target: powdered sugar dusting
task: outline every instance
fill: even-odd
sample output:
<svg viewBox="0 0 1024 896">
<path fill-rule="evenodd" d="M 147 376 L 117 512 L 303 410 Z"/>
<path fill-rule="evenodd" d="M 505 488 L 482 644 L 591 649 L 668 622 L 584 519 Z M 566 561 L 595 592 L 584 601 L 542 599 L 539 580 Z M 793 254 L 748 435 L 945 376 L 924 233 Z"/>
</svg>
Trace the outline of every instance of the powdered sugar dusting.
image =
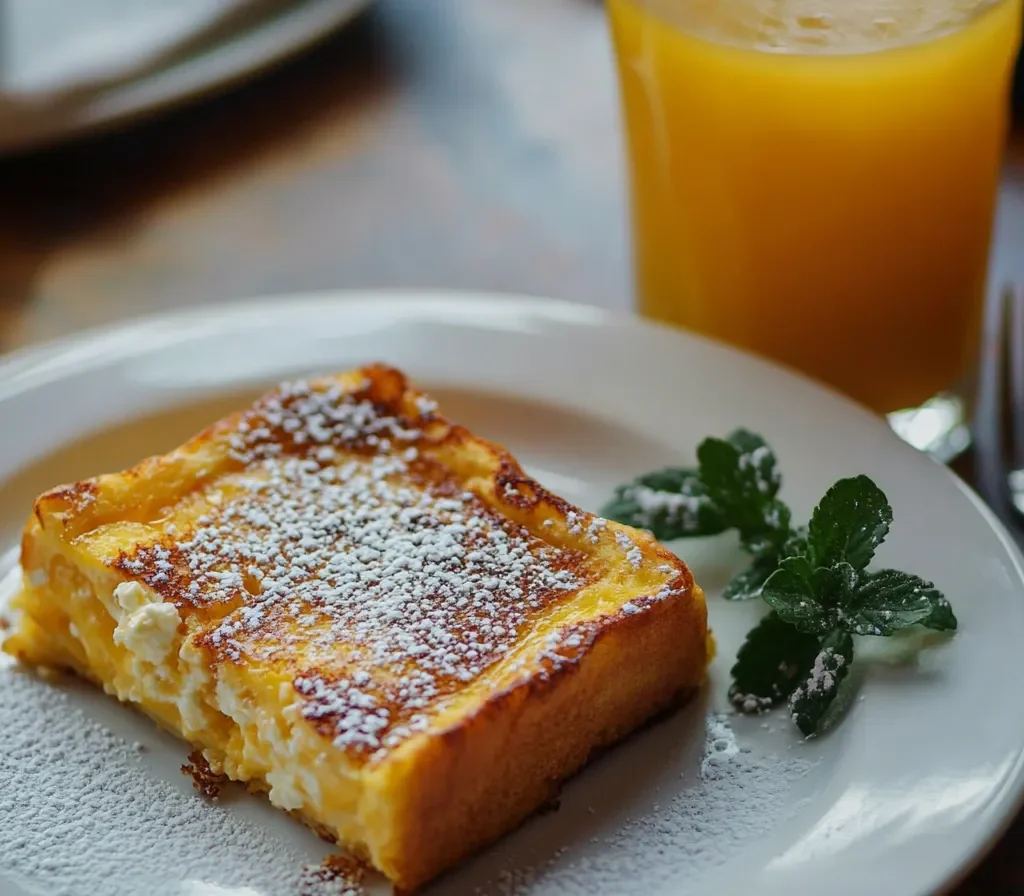
<svg viewBox="0 0 1024 896">
<path fill-rule="evenodd" d="M 791 716 L 796 722 L 801 714 L 795 708 L 804 700 L 821 696 L 833 691 L 837 687 L 839 674 L 846 662 L 846 657 L 831 646 L 827 646 L 816 655 L 809 678 L 794 690 L 790 698 Z"/>
<path fill-rule="evenodd" d="M 639 547 L 632 540 L 629 536 L 620 531 L 616 531 L 615 536 L 616 543 L 627 552 L 627 559 L 634 569 L 639 569 L 643 562 L 643 554 Z M 671 571 L 671 567 L 666 568 Z"/>
<path fill-rule="evenodd" d="M 177 600 L 197 605 L 236 605 L 205 641 L 229 660 L 269 659 L 289 641 L 299 644 L 311 671 L 296 676 L 293 686 L 305 700 L 304 717 L 332 732 L 339 747 L 378 756 L 429 724 L 429 713 L 441 708 L 444 699 L 507 653 L 532 615 L 584 584 L 571 569 L 574 553 L 553 548 L 495 512 L 416 450 L 426 418 L 406 419 L 338 385 L 288 384 L 243 417 L 231 437 L 231 450 L 241 469 L 217 484 L 229 497 L 211 489 L 193 530 L 119 560 L 120 567 Z M 586 532 L 595 536 L 607 523 L 594 519 Z M 571 514 L 570 526 L 582 531 L 583 517 Z M 420 412 L 433 415 L 434 404 L 420 401 Z M 360 669 L 361 680 L 344 672 L 348 667 Z"/>
<path fill-rule="evenodd" d="M 679 525 L 685 532 L 698 527 L 700 509 L 707 504 L 706 496 L 656 490 L 646 486 L 637 484 L 629 488 L 624 496 L 633 500 L 639 509 L 637 516 L 637 524 L 650 528 L 660 517 L 667 524 Z"/>
<path fill-rule="evenodd" d="M 63 689 L 7 667 L 0 671 L 0 774 L 0 828 L 3 832 L 4 873 L 23 879 L 31 891 L 56 896 L 102 893 L 106 896 L 173 896 L 191 892 L 186 881 L 210 883 L 209 892 L 257 892 L 271 896 L 295 896 L 301 867 L 310 861 L 310 855 L 265 831 L 258 823 L 151 775 L 136 748 L 90 720 Z"/>
<path fill-rule="evenodd" d="M 830 663 L 836 667 L 840 667 L 845 664 L 845 656 L 836 652 L 832 647 L 827 647 L 816 656 L 810 677 L 805 687 L 797 688 L 799 692 L 812 696 L 832 690 L 836 686 L 835 671 L 829 668 Z"/>
<path fill-rule="evenodd" d="M 728 719 L 723 715 L 708 715 L 706 722 L 706 752 L 701 764 L 701 776 L 706 779 L 717 777 L 715 767 L 730 762 L 740 754 L 740 748 Z"/>
</svg>

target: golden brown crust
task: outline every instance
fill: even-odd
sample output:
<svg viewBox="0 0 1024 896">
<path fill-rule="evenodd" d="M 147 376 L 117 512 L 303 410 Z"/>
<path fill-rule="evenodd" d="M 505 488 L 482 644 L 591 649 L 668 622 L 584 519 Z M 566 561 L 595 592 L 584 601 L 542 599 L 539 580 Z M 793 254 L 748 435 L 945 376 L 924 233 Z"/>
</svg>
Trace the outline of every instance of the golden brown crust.
<svg viewBox="0 0 1024 896">
<path fill-rule="evenodd" d="M 384 855 L 383 869 L 403 890 L 414 891 L 440 872 L 501 836 L 558 793 L 562 781 L 584 766 L 594 753 L 621 740 L 648 719 L 676 703 L 681 690 L 691 692 L 703 679 L 706 660 L 706 612 L 700 591 L 696 588 L 661 602 L 647 615 L 622 615 L 598 628 L 591 648 L 576 661 L 564 663 L 557 670 L 492 697 L 476 714 L 402 755 L 395 755 L 382 775 L 400 775 L 404 762 L 415 766 L 394 809 L 394 838 Z"/>
<path fill-rule="evenodd" d="M 256 702 L 291 685 L 303 715 L 282 725 L 287 738 L 309 729 L 321 755 L 359 780 L 361 839 L 351 844 L 406 890 L 416 887 L 517 824 L 556 794 L 559 784 L 602 748 L 618 740 L 703 681 L 710 650 L 703 595 L 686 566 L 647 534 L 599 519 L 545 490 L 503 449 L 450 422 L 396 370 L 378 365 L 272 392 L 247 411 L 225 418 L 166 456 L 146 459 L 130 470 L 51 490 L 39 498 L 23 538 L 23 567 L 46 572 L 58 590 L 75 586 L 74 562 L 98 563 L 104 588 L 134 580 L 180 612 L 179 632 L 221 683 L 245 684 L 240 700 Z M 441 569 L 397 625 L 379 619 L 379 607 L 405 608 L 401 594 L 388 590 L 353 609 L 343 602 L 345 570 L 323 597 L 316 582 L 332 582 L 329 564 L 352 533 L 337 527 L 303 557 L 266 540 L 271 523 L 252 521 L 267 513 L 348 520 L 364 510 L 360 501 L 323 508 L 316 502 L 339 481 L 334 469 L 368 470 L 423 499 L 424 531 L 477 532 L 500 543 L 504 574 L 486 556 L 474 573 L 478 542 L 459 544 L 454 565 Z M 105 685 L 112 669 L 82 652 L 60 611 L 38 607 L 8 648 L 32 660 L 50 654 Z M 384 509 L 378 523 L 394 524 L 389 487 L 368 496 Z M 446 593 L 439 580 L 472 573 L 479 585 Z M 441 658 L 449 643 L 473 650 L 474 660 Z M 315 830 L 334 831 L 307 805 L 298 811 Z M 234 774 L 256 787 L 266 786 L 266 768 Z M 205 754 L 218 773 L 228 750 L 224 742 Z M 145 710 L 173 729 L 180 719 L 149 707 Z M 293 547 L 303 534 L 290 530 L 273 537 Z M 254 543 L 258 548 L 248 560 L 237 552 Z M 327 433 L 320 417 L 342 421 Z M 470 609 L 450 609 L 460 593 Z M 506 634 L 484 636 L 490 621 Z M 406 646 L 405 634 L 431 630 Z M 269 498 L 262 483 L 277 476 Z M 325 442 L 338 454 L 321 459 Z M 357 683 L 359 703 L 346 703 Z"/>
<path fill-rule="evenodd" d="M 522 629 L 530 628 L 605 574 L 609 564 L 593 548 L 609 549 L 614 533 L 593 527 L 602 522 L 549 492 L 527 474 L 507 451 L 444 419 L 430 398 L 411 388 L 401 372 L 378 365 L 338 377 L 271 391 L 247 411 L 222 420 L 165 457 L 150 458 L 126 472 L 52 490 L 36 502 L 36 522 L 64 540 L 87 538 L 107 524 L 143 526 L 109 563 L 118 573 L 139 581 L 180 610 L 197 648 L 208 652 L 211 664 L 249 662 L 295 635 L 294 618 L 324 617 L 333 633 L 324 648 L 308 655 L 291 670 L 299 693 L 318 704 L 309 719 L 325 738 L 333 740 L 352 708 L 337 692 L 363 647 L 349 642 L 343 632 L 356 618 L 309 596 L 326 566 L 339 555 L 330 532 L 303 557 L 287 550 L 301 535 L 295 525 L 266 533 L 254 520 L 286 505 L 294 518 L 320 499 L 315 489 L 296 499 L 300 484 L 289 478 L 265 496 L 251 498 L 252 482 L 260 484 L 293 461 L 315 466 L 326 490 L 340 461 L 333 458 L 321 472 L 319 458 L 325 440 L 345 459 L 359 461 L 414 456 L 401 464 L 401 483 L 433 496 L 430 503 L 463 502 L 469 510 L 458 519 L 506 535 L 536 559 L 532 574 L 520 563 L 503 562 L 504 574 L 492 575 L 501 563 L 484 560 L 477 573 L 500 582 L 488 589 L 487 612 Z M 514 641 L 499 643 L 478 628 L 488 621 L 478 612 L 468 617 L 448 607 L 442 616 L 418 617 L 418 623 L 443 628 L 443 638 L 472 642 L 474 660 L 440 667 L 444 649 L 436 644 L 429 671 L 414 660 L 412 673 L 426 681 L 427 696 L 404 699 L 398 689 L 377 688 L 369 697 L 389 719 L 383 734 L 407 731 L 434 704 L 461 690 L 465 683 L 507 655 Z M 269 603 L 264 599 L 266 560 L 256 564 L 255 576 L 243 555 L 255 536 L 265 557 L 285 551 L 290 567 L 272 584 L 293 591 L 296 597 Z M 633 584 L 634 608 L 641 610 L 663 590 L 688 590 L 689 580 L 661 578 Z M 642 533 L 631 533 L 626 544 L 679 573 L 679 562 Z M 364 760 L 389 741 L 368 734 L 348 746 Z M 324 507 L 322 511 L 360 512 L 359 497 L 347 507 Z M 586 640 L 587 633 L 564 627 L 563 635 Z M 212 582 L 210 567 L 226 570 Z M 327 418 L 342 421 L 332 429 L 325 428 Z M 325 638 L 322 629 L 302 636 Z M 572 585 L 560 591 L 559 577 Z M 526 587 L 530 601 L 517 596 Z"/>
</svg>

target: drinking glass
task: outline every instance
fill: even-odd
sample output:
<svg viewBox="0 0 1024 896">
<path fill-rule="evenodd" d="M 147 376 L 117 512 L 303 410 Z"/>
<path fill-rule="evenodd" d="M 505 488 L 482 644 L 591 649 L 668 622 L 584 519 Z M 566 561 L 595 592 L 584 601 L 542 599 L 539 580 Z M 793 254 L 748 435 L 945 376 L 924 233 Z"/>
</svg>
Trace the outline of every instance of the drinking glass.
<svg viewBox="0 0 1024 896">
<path fill-rule="evenodd" d="M 995 198 L 1009 117 L 1009 89 L 1021 32 L 1021 0 L 607 0 L 618 66 L 630 171 L 637 301 L 641 314 L 692 329 L 782 362 L 838 388 L 850 396 L 923 439 L 930 424 L 958 431 L 979 342 Z"/>
</svg>

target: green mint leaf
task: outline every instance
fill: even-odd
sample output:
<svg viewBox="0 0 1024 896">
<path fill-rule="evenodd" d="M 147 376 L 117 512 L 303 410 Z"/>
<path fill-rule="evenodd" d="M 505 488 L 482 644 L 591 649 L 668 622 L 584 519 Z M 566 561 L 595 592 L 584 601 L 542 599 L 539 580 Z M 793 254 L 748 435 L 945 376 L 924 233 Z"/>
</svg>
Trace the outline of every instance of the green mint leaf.
<svg viewBox="0 0 1024 896">
<path fill-rule="evenodd" d="M 774 453 L 763 437 L 740 427 L 728 436 L 727 441 L 739 451 L 741 456 L 741 469 L 752 472 L 753 478 L 758 484 L 759 491 L 769 498 L 775 498 L 781 486 L 782 478 Z"/>
<path fill-rule="evenodd" d="M 741 538 L 741 546 L 755 558 L 751 566 L 733 578 L 727 586 L 723 594 L 725 600 L 744 600 L 762 597 L 763 585 L 778 568 L 784 558 L 806 555 L 806 527 L 792 528 L 790 509 L 775 498 L 764 505 L 769 514 L 775 514 L 772 523 L 779 528 L 767 528 L 759 532 Z"/>
<path fill-rule="evenodd" d="M 838 630 L 859 635 L 888 636 L 899 630 L 924 622 L 939 608 L 935 625 L 946 623 L 943 609 L 932 596 L 933 585 L 923 579 L 897 570 L 884 570 L 873 573 L 858 572 L 850 563 L 838 563 L 831 568 L 817 567 L 806 557 L 786 557 L 762 586 L 762 596 L 784 621 L 803 631 L 821 635 Z"/>
<path fill-rule="evenodd" d="M 741 535 L 754 534 L 770 526 L 781 502 L 774 501 L 782 482 L 773 452 L 761 437 L 744 430 L 737 430 L 728 439 L 710 438 L 704 440 L 699 447 L 697 454 L 700 466 L 700 477 L 707 494 L 731 526 L 740 530 Z"/>
<path fill-rule="evenodd" d="M 832 632 L 824 638 L 805 679 L 792 692 L 789 698 L 789 704 L 793 720 L 805 737 L 814 734 L 837 694 L 841 684 L 848 674 L 854 655 L 853 640 L 848 632 Z"/>
<path fill-rule="evenodd" d="M 778 568 L 768 579 L 762 588 L 762 596 L 784 621 L 804 632 L 823 635 L 845 626 L 845 622 L 858 582 L 858 573 L 849 563 L 840 563 L 831 568 L 815 567 L 806 556 L 784 558 Z"/>
<path fill-rule="evenodd" d="M 808 529 L 808 551 L 814 566 L 831 567 L 844 561 L 857 570 L 864 570 L 871 560 L 877 547 L 884 541 L 893 518 L 892 510 L 884 493 L 866 476 L 860 476 L 841 480 L 831 487 L 814 510 Z"/>
<path fill-rule="evenodd" d="M 723 595 L 724 600 L 737 601 L 761 598 L 763 585 L 777 568 L 778 561 L 776 557 L 756 559 L 748 568 L 734 577 L 725 588 Z"/>
<path fill-rule="evenodd" d="M 808 532 L 806 526 L 791 528 L 785 541 L 782 546 L 781 555 L 783 558 L 787 557 L 806 556 L 808 553 Z"/>
<path fill-rule="evenodd" d="M 856 609 L 844 627 L 857 634 L 889 636 L 896 631 L 921 623 L 932 615 L 935 609 L 932 596 L 934 589 L 932 584 L 914 575 L 896 570 L 886 569 L 873 573 L 863 574 L 859 580 L 853 605 Z"/>
<path fill-rule="evenodd" d="M 729 528 L 721 512 L 708 497 L 697 470 L 686 468 L 668 468 L 638 478 L 633 482 L 618 488 L 613 499 L 601 510 L 602 516 L 624 524 L 648 530 L 659 540 L 672 540 L 678 538 L 717 534 Z"/>
<path fill-rule="evenodd" d="M 635 482 L 652 490 L 673 493 L 690 493 L 693 488 L 699 486 L 699 470 L 695 468 L 677 467 L 670 467 L 648 473 L 637 478 Z"/>
<path fill-rule="evenodd" d="M 958 622 L 949 602 L 942 593 L 934 588 L 926 590 L 932 609 L 930 614 L 919 623 L 926 628 L 942 632 L 955 632 L 958 627 Z"/>
<path fill-rule="evenodd" d="M 787 505 L 777 499 L 773 498 L 764 502 L 759 509 L 758 521 L 754 527 L 741 528 L 741 543 L 744 549 L 755 557 L 761 557 L 778 559 L 783 552 L 783 547 L 790 538 L 791 512 Z"/>
<path fill-rule="evenodd" d="M 774 613 L 769 613 L 748 634 L 731 671 L 732 681 L 729 692 L 730 700 L 744 712 L 751 713 L 763 711 L 785 700 L 801 680 L 807 678 L 820 649 L 818 637 L 801 632 L 784 622 Z"/>
</svg>

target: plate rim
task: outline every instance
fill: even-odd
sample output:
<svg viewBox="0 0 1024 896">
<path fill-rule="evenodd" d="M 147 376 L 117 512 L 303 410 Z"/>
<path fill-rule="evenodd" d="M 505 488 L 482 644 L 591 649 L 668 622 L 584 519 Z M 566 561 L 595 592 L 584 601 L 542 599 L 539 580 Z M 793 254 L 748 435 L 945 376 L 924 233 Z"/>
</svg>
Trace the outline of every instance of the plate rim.
<svg viewBox="0 0 1024 896">
<path fill-rule="evenodd" d="M 432 287 L 376 287 L 372 286 L 291 291 L 251 295 L 234 299 L 222 299 L 125 316 L 117 320 L 87 326 L 73 332 L 41 340 L 0 353 L 0 383 L 9 376 L 20 375 L 60 354 L 94 345 L 98 348 L 127 334 L 144 335 L 163 328 L 239 316 L 288 303 L 321 306 L 345 303 L 378 305 L 383 302 L 425 305 L 484 305 L 507 314 L 518 307 L 554 322 L 653 331 L 698 344 L 775 371 L 800 382 L 865 419 L 878 423 L 879 416 L 851 397 L 785 363 L 742 349 L 711 336 L 656 320 L 642 317 L 633 311 L 536 294 L 487 289 Z M 915 453 L 946 471 L 956 483 L 970 487 L 949 470 L 947 466 L 920 452 Z M 124 346 L 118 345 L 119 353 L 126 357 Z"/>
<path fill-rule="evenodd" d="M 304 7 L 286 11 L 249 27 L 215 45 L 134 79 L 100 90 L 54 118 L 43 118 L 25 127 L 15 129 L 12 136 L 0 136 L 0 155 L 13 155 L 104 132 L 161 114 L 230 89 L 283 63 L 323 40 L 361 13 L 374 0 L 303 0 Z M 268 40 L 270 45 L 246 58 L 250 48 Z M 115 108 L 104 111 L 103 104 L 115 100 Z M 146 94 L 155 90 L 156 96 L 147 99 Z M 275 32 L 281 32 L 286 36 L 274 39 Z M 133 95 L 142 90 L 142 100 Z"/>
<path fill-rule="evenodd" d="M 428 312 L 458 306 L 460 313 L 471 315 L 471 308 L 498 318 L 525 310 L 546 321 L 578 326 L 613 327 L 636 331 L 661 331 L 682 342 L 701 343 L 724 355 L 742 356 L 756 365 L 782 373 L 788 379 L 800 381 L 824 398 L 867 420 L 879 422 L 878 416 L 852 399 L 792 368 L 705 336 L 625 312 L 568 300 L 490 290 L 430 288 L 352 288 L 265 294 L 252 297 L 135 315 L 11 350 L 0 357 L 0 416 L 9 397 L 34 389 L 33 374 L 44 373 L 64 356 L 81 363 L 91 357 L 110 359 L 109 348 L 124 360 L 146 350 L 145 337 L 223 322 L 270 308 L 299 303 L 311 308 L 350 304 L 372 305 L 377 308 L 416 305 Z M 978 813 L 978 835 L 965 845 L 960 856 L 942 865 L 946 870 L 919 880 L 935 896 L 952 893 L 983 861 L 1024 809 L 1024 740 L 1018 745 L 1014 762 L 1003 783 Z M 1005 525 L 967 482 L 955 475 L 949 467 L 916 451 L 922 462 L 933 463 L 978 513 L 1024 582 L 1024 555 Z"/>
</svg>

